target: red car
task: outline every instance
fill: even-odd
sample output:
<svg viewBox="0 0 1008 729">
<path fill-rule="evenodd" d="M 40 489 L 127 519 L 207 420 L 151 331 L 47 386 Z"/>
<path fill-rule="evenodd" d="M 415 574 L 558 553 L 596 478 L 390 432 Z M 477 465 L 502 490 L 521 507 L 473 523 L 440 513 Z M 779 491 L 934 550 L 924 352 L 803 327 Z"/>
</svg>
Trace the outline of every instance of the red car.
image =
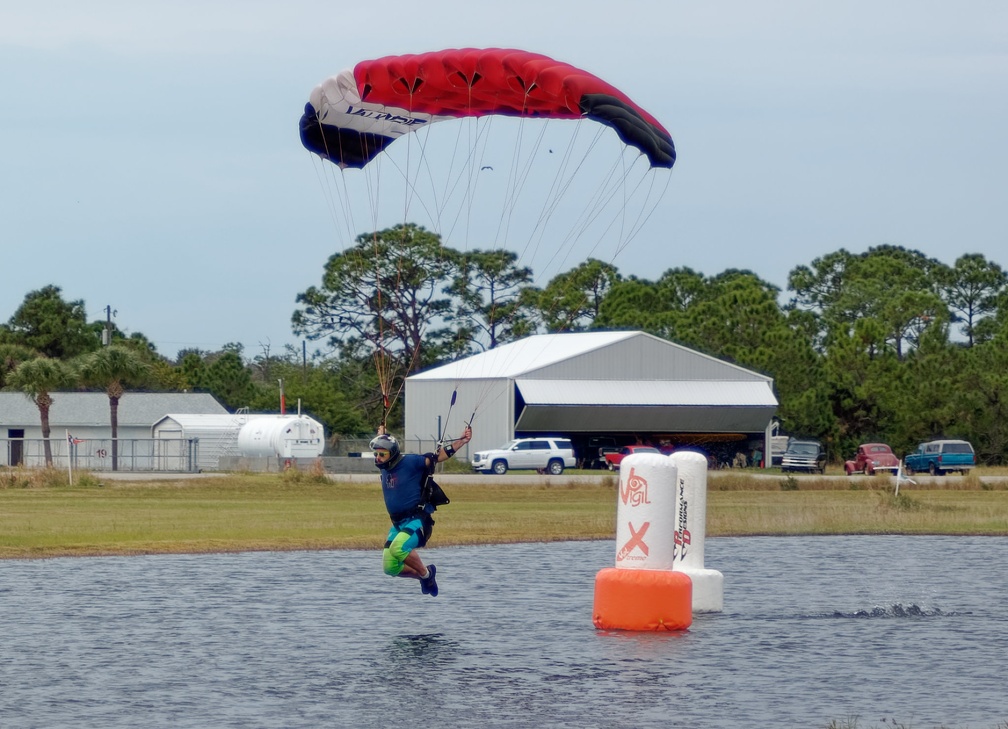
<svg viewBox="0 0 1008 729">
<path fill-rule="evenodd" d="M 621 448 L 615 452 L 605 454 L 606 466 L 610 471 L 618 470 L 621 461 L 628 455 L 638 453 L 649 453 L 660 454 L 661 452 L 655 447 L 639 445 L 629 445 Z"/>
<path fill-rule="evenodd" d="M 866 475 L 872 475 L 877 472 L 882 471 L 897 472 L 901 461 L 893 453 L 888 445 L 880 443 L 868 443 L 860 445 L 853 460 L 846 461 L 844 466 L 846 474 L 862 473 Z"/>
</svg>

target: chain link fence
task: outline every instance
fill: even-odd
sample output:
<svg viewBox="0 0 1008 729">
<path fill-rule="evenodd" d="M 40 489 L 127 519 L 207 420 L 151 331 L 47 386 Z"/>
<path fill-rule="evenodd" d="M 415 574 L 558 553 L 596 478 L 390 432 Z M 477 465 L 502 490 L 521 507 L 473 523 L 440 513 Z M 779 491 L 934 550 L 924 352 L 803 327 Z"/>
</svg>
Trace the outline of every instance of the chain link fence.
<svg viewBox="0 0 1008 729">
<path fill-rule="evenodd" d="M 113 466 L 113 439 L 79 439 L 49 438 L 52 467 L 68 467 L 92 471 L 183 472 L 194 472 L 198 470 L 199 440 L 194 438 L 135 439 L 129 438 L 117 438 L 117 459 Z M 43 467 L 47 465 L 45 451 L 46 440 L 41 438 L 0 438 L 0 465 L 30 467 Z"/>
</svg>

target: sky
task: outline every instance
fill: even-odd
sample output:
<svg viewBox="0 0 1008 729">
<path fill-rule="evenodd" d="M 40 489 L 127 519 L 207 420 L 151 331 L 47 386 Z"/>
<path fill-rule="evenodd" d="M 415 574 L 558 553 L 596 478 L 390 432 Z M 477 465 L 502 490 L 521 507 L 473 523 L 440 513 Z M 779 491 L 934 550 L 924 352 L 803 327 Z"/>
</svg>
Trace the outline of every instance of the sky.
<svg viewBox="0 0 1008 729">
<path fill-rule="evenodd" d="M 622 273 L 653 280 L 670 268 L 689 267 L 710 277 L 730 268 L 747 269 L 784 290 L 791 269 L 843 248 L 856 254 L 883 243 L 913 249 L 951 265 L 961 254 L 978 253 L 1008 269 L 1008 5 L 1000 1 L 850 0 L 841 3 L 655 0 L 484 3 L 441 0 L 395 5 L 305 0 L 38 1 L 0 4 L 0 322 L 9 319 L 30 291 L 56 284 L 66 300 L 84 300 L 89 320 L 103 319 L 109 306 L 121 331 L 143 333 L 170 359 L 181 349 L 216 350 L 231 342 L 241 343 L 248 358 L 302 343 L 289 326 L 297 294 L 319 283 L 327 258 L 347 245 L 334 220 L 317 160 L 300 145 L 297 123 L 313 86 L 364 59 L 458 47 L 508 47 L 536 51 L 587 70 L 624 91 L 669 129 L 679 154 L 666 191 L 641 232 L 611 261 Z"/>
</svg>

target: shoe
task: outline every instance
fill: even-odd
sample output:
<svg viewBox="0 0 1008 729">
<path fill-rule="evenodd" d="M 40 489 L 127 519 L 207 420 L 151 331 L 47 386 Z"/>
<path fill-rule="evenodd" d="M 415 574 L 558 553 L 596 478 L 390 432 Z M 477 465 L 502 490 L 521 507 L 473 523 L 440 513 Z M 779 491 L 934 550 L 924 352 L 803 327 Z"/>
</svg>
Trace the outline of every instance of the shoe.
<svg viewBox="0 0 1008 729">
<path fill-rule="evenodd" d="M 438 594 L 438 586 L 435 579 L 436 567 L 432 564 L 428 565 L 429 576 L 420 580 L 422 593 L 430 595 L 435 598 Z"/>
</svg>

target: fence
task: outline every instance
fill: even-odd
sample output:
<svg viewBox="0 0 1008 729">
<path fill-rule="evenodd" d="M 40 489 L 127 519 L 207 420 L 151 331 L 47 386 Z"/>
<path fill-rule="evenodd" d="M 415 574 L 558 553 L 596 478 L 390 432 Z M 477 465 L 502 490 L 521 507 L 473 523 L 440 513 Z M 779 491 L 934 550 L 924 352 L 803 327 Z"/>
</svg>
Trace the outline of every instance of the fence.
<svg viewBox="0 0 1008 729">
<path fill-rule="evenodd" d="M 282 470 L 288 465 L 285 461 L 297 461 L 298 467 L 307 468 L 310 462 L 276 457 L 249 458 L 223 455 L 213 459 L 214 465 L 201 464 L 200 438 L 119 438 L 118 443 L 117 471 L 194 473 L 201 470 L 264 471 Z M 53 468 L 67 468 L 69 452 L 73 468 L 97 472 L 112 471 L 112 439 L 76 439 L 73 444 L 61 437 L 51 437 L 49 441 Z M 324 471 L 331 473 L 375 473 L 374 463 L 370 456 L 369 441 L 365 439 L 342 439 L 329 447 L 321 460 Z M 0 466 L 19 466 L 40 468 L 46 466 L 44 438 L 0 438 Z M 432 452 L 437 444 L 417 442 Z"/>
<path fill-rule="evenodd" d="M 164 439 L 145 439 L 119 438 L 117 442 L 117 470 L 144 472 L 197 472 L 199 440 L 195 438 Z M 67 467 L 69 455 L 73 468 L 94 471 L 113 471 L 112 456 L 112 439 L 76 439 L 72 444 L 64 438 L 49 438 L 53 467 Z M 22 438 L 0 439 L 0 466 L 44 467 L 46 463 L 45 454 L 45 439 Z"/>
</svg>

